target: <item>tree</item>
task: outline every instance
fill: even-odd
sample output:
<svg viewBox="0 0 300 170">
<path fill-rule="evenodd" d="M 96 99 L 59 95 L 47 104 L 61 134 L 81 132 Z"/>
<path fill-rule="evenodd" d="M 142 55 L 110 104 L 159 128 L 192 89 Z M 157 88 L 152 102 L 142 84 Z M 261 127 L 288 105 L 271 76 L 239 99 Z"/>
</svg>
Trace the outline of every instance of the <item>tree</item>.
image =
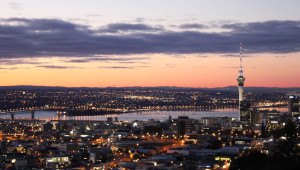
<svg viewBox="0 0 300 170">
<path fill-rule="evenodd" d="M 213 149 L 220 149 L 222 146 L 222 142 L 219 140 L 215 140 L 211 141 L 211 142 L 208 148 Z"/>
<path fill-rule="evenodd" d="M 274 170 L 293 169 L 297 169 L 297 165 L 292 161 L 279 155 L 275 155 L 270 157 L 257 151 L 256 151 L 241 157 L 235 160 L 231 163 L 230 170 Z"/>
<path fill-rule="evenodd" d="M 296 161 L 297 161 L 297 149 L 296 151 L 297 146 L 296 146 L 298 142 L 297 137 L 297 127 L 292 121 L 288 121 L 290 122 L 287 122 L 283 129 L 283 132 L 286 138 L 286 140 L 280 140 L 279 143 L 279 149 L 281 154 L 285 157 L 291 160 Z"/>
</svg>

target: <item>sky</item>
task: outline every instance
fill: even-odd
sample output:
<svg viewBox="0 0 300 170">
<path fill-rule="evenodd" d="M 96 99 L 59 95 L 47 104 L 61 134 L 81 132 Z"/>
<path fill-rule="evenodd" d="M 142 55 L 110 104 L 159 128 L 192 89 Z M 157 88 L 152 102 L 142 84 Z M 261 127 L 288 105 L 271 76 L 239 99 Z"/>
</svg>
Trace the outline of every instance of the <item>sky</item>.
<svg viewBox="0 0 300 170">
<path fill-rule="evenodd" d="M 300 17 L 300 0 L 210 0 L 88 0 L 0 0 L 0 86 L 23 85 L 57 86 L 78 87 L 113 87 L 136 86 L 167 86 L 190 87 L 216 87 L 235 86 L 239 67 L 239 44 L 243 43 L 243 57 L 244 74 L 246 79 L 245 86 L 284 87 L 300 87 Z"/>
</svg>

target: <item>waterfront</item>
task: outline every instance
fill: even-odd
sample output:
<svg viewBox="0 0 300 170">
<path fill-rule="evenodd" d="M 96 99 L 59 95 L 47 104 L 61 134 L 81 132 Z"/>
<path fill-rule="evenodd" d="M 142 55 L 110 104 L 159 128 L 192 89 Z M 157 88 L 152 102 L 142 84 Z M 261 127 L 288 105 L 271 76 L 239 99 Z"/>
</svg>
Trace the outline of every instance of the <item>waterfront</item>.
<svg viewBox="0 0 300 170">
<path fill-rule="evenodd" d="M 145 121 L 151 119 L 164 120 L 168 119 L 171 114 L 172 118 L 176 118 L 179 116 L 188 116 L 191 118 L 195 119 L 199 119 L 203 117 L 233 117 L 233 118 L 238 116 L 238 112 L 237 109 L 220 109 L 222 110 L 206 111 L 146 111 L 134 112 L 119 114 L 98 115 L 88 116 L 63 116 L 59 117 L 57 116 L 57 112 L 53 111 L 36 111 L 35 118 L 35 119 L 42 120 L 77 120 L 106 120 L 108 116 L 109 117 L 117 117 L 121 121 L 129 121 L 138 120 Z M 28 113 L 17 114 L 15 115 L 15 119 L 31 119 L 31 115 L 28 111 Z M 9 119 L 11 115 L 0 115 L 1 120 L 2 119 Z"/>
</svg>

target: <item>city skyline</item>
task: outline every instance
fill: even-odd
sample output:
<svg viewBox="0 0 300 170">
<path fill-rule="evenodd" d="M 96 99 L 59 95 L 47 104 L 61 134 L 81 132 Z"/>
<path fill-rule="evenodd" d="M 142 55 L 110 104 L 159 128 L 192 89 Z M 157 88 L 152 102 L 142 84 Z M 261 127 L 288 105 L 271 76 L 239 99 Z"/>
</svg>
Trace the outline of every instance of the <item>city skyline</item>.
<svg viewBox="0 0 300 170">
<path fill-rule="evenodd" d="M 244 43 L 244 68 L 247 79 L 245 86 L 282 87 L 300 87 L 300 80 L 296 78 L 300 70 L 300 41 L 300 14 L 297 8 L 299 2 L 292 0 L 283 2 L 279 1 L 254 1 L 250 3 L 235 0 L 230 3 L 214 1 L 209 2 L 192 0 L 188 2 L 174 1 L 174 5 L 171 9 L 168 2 L 148 1 L 140 2 L 133 0 L 128 0 L 120 2 L 112 1 L 63 1 L 39 2 L 35 0 L 22 1 L 18 0 L 12 1 L 5 0 L 0 3 L 1 16 L 0 21 L 0 36 L 2 40 L 0 46 L 0 86 L 23 85 L 32 85 L 78 87 L 98 87 L 155 86 L 199 87 L 216 87 L 235 86 L 237 73 L 239 66 L 239 42 Z"/>
<path fill-rule="evenodd" d="M 1 0 L 0 5 L 0 169 L 10 170 L 45 169 L 115 170 L 120 169 L 187 170 L 245 170 L 249 169 L 264 170 L 300 169 L 300 81 L 299 77 L 300 67 L 300 0 L 294 0 L 226 0 L 87 0 Z"/>
</svg>

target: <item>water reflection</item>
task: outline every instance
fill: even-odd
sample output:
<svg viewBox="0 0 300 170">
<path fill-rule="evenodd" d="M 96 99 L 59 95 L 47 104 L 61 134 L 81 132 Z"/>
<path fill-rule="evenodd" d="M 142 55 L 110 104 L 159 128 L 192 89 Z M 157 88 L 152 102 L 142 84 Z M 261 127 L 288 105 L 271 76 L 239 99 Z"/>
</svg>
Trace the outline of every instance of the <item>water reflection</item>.
<svg viewBox="0 0 300 170">
<path fill-rule="evenodd" d="M 91 121 L 96 120 L 94 121 L 106 120 L 108 116 L 109 117 L 118 117 L 119 121 L 124 121 L 141 120 L 143 121 L 151 119 L 165 120 L 169 118 L 169 116 L 172 116 L 172 118 L 176 118 L 179 116 L 189 116 L 190 118 L 199 119 L 203 117 L 237 117 L 238 115 L 238 110 L 236 109 L 218 109 L 220 110 L 208 111 L 147 111 L 135 112 L 119 114 L 100 115 L 86 116 L 62 116 L 58 117 L 57 112 L 53 111 L 36 111 L 35 118 L 35 119 L 51 121 L 49 120 L 74 120 L 87 121 Z M 16 114 L 15 115 L 15 119 L 31 119 L 31 115 L 28 111 L 28 113 Z M 10 115 L 0 115 L 0 119 L 10 119 Z M 282 111 L 286 111 L 286 109 L 281 109 L 275 108 L 278 110 Z"/>
<path fill-rule="evenodd" d="M 168 119 L 171 114 L 172 118 L 176 118 L 179 116 L 189 116 L 190 118 L 199 119 L 202 117 L 237 117 L 239 112 L 235 109 L 221 109 L 223 110 L 205 111 L 148 111 L 134 112 L 119 114 L 100 115 L 86 116 L 62 116 L 58 117 L 57 112 L 53 111 L 36 111 L 35 115 L 35 119 L 51 121 L 49 120 L 86 120 L 84 121 L 96 120 L 100 121 L 101 120 L 106 120 L 108 116 L 109 117 L 117 117 L 121 121 L 144 120 L 154 119 L 163 120 Z M 31 119 L 31 115 L 32 114 L 28 113 L 17 114 L 19 113 L 15 114 L 15 119 Z M 0 119 L 10 119 L 10 115 L 0 115 Z"/>
</svg>

